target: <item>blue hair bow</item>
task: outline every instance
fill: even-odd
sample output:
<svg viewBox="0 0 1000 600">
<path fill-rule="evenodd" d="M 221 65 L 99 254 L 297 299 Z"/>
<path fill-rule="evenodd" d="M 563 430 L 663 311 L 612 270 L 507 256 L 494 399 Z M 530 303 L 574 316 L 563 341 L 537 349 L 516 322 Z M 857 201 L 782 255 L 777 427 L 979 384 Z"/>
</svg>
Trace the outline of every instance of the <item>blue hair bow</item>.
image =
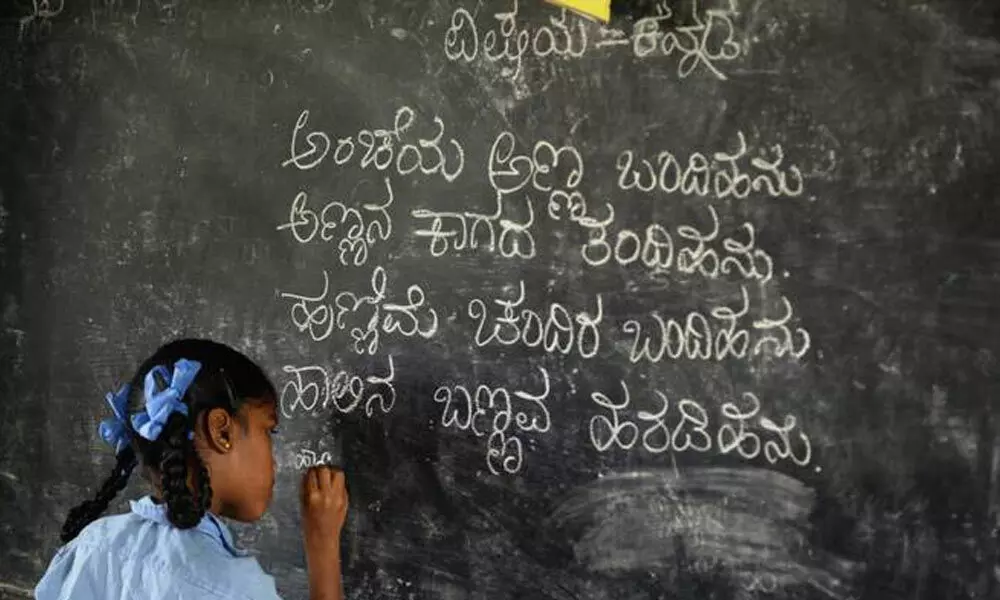
<svg viewBox="0 0 1000 600">
<path fill-rule="evenodd" d="M 195 378 L 201 367 L 199 362 L 180 358 L 175 364 L 173 373 L 166 388 L 159 390 L 156 376 L 160 375 L 164 380 L 168 380 L 169 373 L 165 367 L 157 366 L 146 375 L 144 383 L 145 410 L 132 416 L 132 426 L 143 439 L 154 441 L 158 438 L 171 414 L 178 412 L 188 416 L 188 406 L 181 401 L 188 388 Z M 189 440 L 194 432 L 189 432 Z"/>
<path fill-rule="evenodd" d="M 109 392 L 106 396 L 106 401 L 112 410 L 114 417 L 102 421 L 99 426 L 99 434 L 106 443 L 113 448 L 116 454 L 120 453 L 130 442 L 126 419 L 128 399 L 131 389 L 130 385 L 124 384 L 115 395 Z"/>
</svg>

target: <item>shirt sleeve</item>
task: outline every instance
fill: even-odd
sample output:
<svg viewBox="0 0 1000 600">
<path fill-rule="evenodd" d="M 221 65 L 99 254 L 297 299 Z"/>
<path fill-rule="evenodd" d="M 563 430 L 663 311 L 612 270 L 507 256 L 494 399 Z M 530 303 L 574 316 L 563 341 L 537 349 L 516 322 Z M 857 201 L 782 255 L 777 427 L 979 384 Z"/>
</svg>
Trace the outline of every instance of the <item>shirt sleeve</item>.
<svg viewBox="0 0 1000 600">
<path fill-rule="evenodd" d="M 255 558 L 244 559 L 247 573 L 241 579 L 248 584 L 246 587 L 246 596 L 248 600 L 281 600 L 276 588 L 275 581 L 273 577 L 265 572 Z"/>
<path fill-rule="evenodd" d="M 117 576 L 118 569 L 114 569 L 110 563 L 110 553 L 84 545 L 69 544 L 59 550 L 35 589 L 35 600 L 98 600 L 121 597 L 121 584 Z"/>
</svg>

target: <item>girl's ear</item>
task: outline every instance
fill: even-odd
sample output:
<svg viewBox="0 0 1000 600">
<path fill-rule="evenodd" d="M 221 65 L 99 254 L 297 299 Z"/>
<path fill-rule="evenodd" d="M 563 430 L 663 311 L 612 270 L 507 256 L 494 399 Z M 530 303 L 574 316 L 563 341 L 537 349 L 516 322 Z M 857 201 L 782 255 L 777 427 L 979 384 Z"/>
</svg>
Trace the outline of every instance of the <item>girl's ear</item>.
<svg viewBox="0 0 1000 600">
<path fill-rule="evenodd" d="M 235 422 L 231 414 L 223 408 L 216 407 L 211 409 L 207 412 L 205 420 L 206 432 L 206 443 L 213 451 L 223 454 L 229 453 L 232 449 L 235 438 Z"/>
</svg>

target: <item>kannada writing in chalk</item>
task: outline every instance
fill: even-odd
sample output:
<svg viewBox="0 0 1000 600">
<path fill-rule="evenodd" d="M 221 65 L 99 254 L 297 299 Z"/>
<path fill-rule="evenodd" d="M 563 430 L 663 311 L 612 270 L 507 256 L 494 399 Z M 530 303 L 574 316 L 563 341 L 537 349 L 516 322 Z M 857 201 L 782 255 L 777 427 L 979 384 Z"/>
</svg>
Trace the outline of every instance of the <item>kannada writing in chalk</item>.
<svg viewBox="0 0 1000 600">
<path fill-rule="evenodd" d="M 369 417 L 378 412 L 386 415 L 393 409 L 397 395 L 394 385 L 395 369 L 392 355 L 387 355 L 387 363 L 379 373 L 364 376 L 341 369 L 337 370 L 315 364 L 302 366 L 286 365 L 281 368 L 286 377 L 279 398 L 279 408 L 283 417 L 289 419 L 299 416 L 312 416 L 321 411 L 334 410 L 345 415 L 360 409 Z"/>
<path fill-rule="evenodd" d="M 51 20 L 60 15 L 64 9 L 65 4 L 65 0 L 32 0 L 32 13 L 24 16 L 19 19 L 18 35 L 19 40 L 23 39 L 25 33 L 34 29 L 34 33 L 46 35 L 51 31 Z"/>
<path fill-rule="evenodd" d="M 492 474 L 514 474 L 520 471 L 524 462 L 524 443 L 521 438 L 526 434 L 540 435 L 550 431 L 552 423 L 546 402 L 550 392 L 549 374 L 545 368 L 538 366 L 541 382 L 538 390 L 517 389 L 512 392 L 505 387 L 492 387 L 481 383 L 473 387 L 461 384 L 439 386 L 433 394 L 434 401 L 442 406 L 441 425 L 446 428 L 470 432 L 478 438 L 486 437 L 486 465 Z"/>
<path fill-rule="evenodd" d="M 718 213 L 710 204 L 705 207 L 709 224 L 700 227 L 688 224 L 678 225 L 673 232 L 663 225 L 654 223 L 641 232 L 623 227 L 609 236 L 609 230 L 615 219 L 615 211 L 610 203 L 605 203 L 605 214 L 601 219 L 588 214 L 586 201 L 581 195 L 578 212 L 573 220 L 588 232 L 588 239 L 581 248 L 582 259 L 590 266 L 599 267 L 612 262 L 621 266 L 640 264 L 655 273 L 676 272 L 683 275 L 698 275 L 709 280 L 730 278 L 767 283 L 773 276 L 773 260 L 767 252 L 756 245 L 756 230 L 750 222 L 743 222 L 734 234 L 722 238 Z"/>
<path fill-rule="evenodd" d="M 416 220 L 430 220 L 429 228 L 414 230 L 414 237 L 428 239 L 428 248 L 432 256 L 439 257 L 447 254 L 481 250 L 488 252 L 498 252 L 504 258 L 532 259 L 536 254 L 536 245 L 531 229 L 535 219 L 534 211 L 530 198 L 522 198 L 518 204 L 523 207 L 523 216 L 516 219 L 509 209 L 516 202 L 506 198 L 498 192 L 494 197 L 495 207 L 493 213 L 477 213 L 469 211 L 433 211 L 422 208 L 413 210 L 411 214 Z"/>
<path fill-rule="evenodd" d="M 532 259 L 536 256 L 536 242 L 531 229 L 535 222 L 535 208 L 530 194 L 532 190 L 558 199 L 576 188 L 583 176 L 584 167 L 582 158 L 577 150 L 570 146 L 557 147 L 546 139 L 537 141 L 529 154 L 515 154 L 517 144 L 513 134 L 504 130 L 494 139 L 487 165 L 487 176 L 494 191 L 492 212 L 454 211 L 436 211 L 425 208 L 412 210 L 411 215 L 421 221 L 430 221 L 429 227 L 414 230 L 415 237 L 428 239 L 428 248 L 432 256 L 439 257 L 447 254 L 474 251 L 498 252 L 504 258 Z"/>
<path fill-rule="evenodd" d="M 396 111 L 392 129 L 361 129 L 357 133 L 337 138 L 335 146 L 330 134 L 320 130 L 312 130 L 309 125 L 310 111 L 305 109 L 300 112 L 293 129 L 289 147 L 289 156 L 282 163 L 283 167 L 293 166 L 300 170 L 311 170 L 321 165 L 329 156 L 338 167 L 357 161 L 361 169 L 374 169 L 380 172 L 389 172 L 404 176 L 419 172 L 425 175 L 437 175 L 449 182 L 455 181 L 463 171 L 465 163 L 465 153 L 461 142 L 453 137 L 445 138 L 445 125 L 441 117 L 433 117 L 435 133 L 429 137 L 418 136 L 415 132 L 416 113 L 411 107 L 403 106 Z"/>
<path fill-rule="evenodd" d="M 490 184 L 499 194 L 508 194 L 525 190 L 531 190 L 550 196 L 550 203 L 553 195 L 572 193 L 581 182 L 584 175 L 584 162 L 580 153 L 575 147 L 568 145 L 557 146 L 548 140 L 537 140 L 529 153 L 518 153 L 517 138 L 507 130 L 497 135 L 491 148 L 487 164 L 487 173 Z"/>
<path fill-rule="evenodd" d="M 299 448 L 295 453 L 293 459 L 295 468 L 300 470 L 319 465 L 334 465 L 332 454 L 328 450 L 318 453 L 310 448 Z"/>
<path fill-rule="evenodd" d="M 646 321 L 631 319 L 623 324 L 622 331 L 633 338 L 629 358 L 632 363 L 648 362 L 657 363 L 666 358 L 673 360 L 683 359 L 707 361 L 720 361 L 728 358 L 748 360 L 753 357 L 768 355 L 801 359 L 808 351 L 811 345 L 810 333 L 803 326 L 792 329 L 791 322 L 793 311 L 790 301 L 783 295 L 780 300 L 781 314 L 776 318 L 761 316 L 751 321 L 749 331 L 745 324 L 750 308 L 749 295 L 746 286 L 741 286 L 741 300 L 737 309 L 724 305 L 712 306 L 707 315 L 693 310 L 680 318 L 664 318 L 657 312 L 651 313 Z"/>
<path fill-rule="evenodd" d="M 481 298 L 474 298 L 468 302 L 468 317 L 478 322 L 474 339 L 477 346 L 481 347 L 493 344 L 504 346 L 520 345 L 532 348 L 543 348 L 546 352 L 564 355 L 576 354 L 583 358 L 591 358 L 599 352 L 601 339 L 600 324 L 603 317 L 603 304 L 600 294 L 596 296 L 594 314 L 582 311 L 573 313 L 558 303 L 550 303 L 548 311 L 539 312 L 521 306 L 525 300 L 525 284 L 521 280 L 518 285 L 518 293 L 515 299 L 494 298 L 489 306 Z M 492 305 L 499 306 L 502 310 L 500 315 L 491 314 Z"/>
<path fill-rule="evenodd" d="M 721 0 L 718 7 L 712 7 L 712 0 L 691 0 L 677 3 L 658 2 L 655 7 L 656 14 L 638 19 L 629 33 L 622 29 L 601 27 L 598 40 L 595 44 L 596 48 L 630 47 L 634 56 L 641 59 L 667 57 L 678 57 L 677 74 L 679 78 L 684 79 L 700 68 L 721 80 L 728 79 L 722 70 L 722 64 L 734 61 L 744 54 L 744 49 L 736 40 L 736 29 L 733 19 L 737 14 L 736 0 Z M 687 5 L 691 15 L 690 23 L 682 24 L 679 13 L 673 6 Z"/>
<path fill-rule="evenodd" d="M 564 9 L 549 18 L 548 24 L 535 27 L 519 21 L 520 2 L 513 0 L 509 11 L 494 13 L 489 23 L 478 23 L 468 10 L 461 7 L 454 10 L 443 38 L 445 54 L 450 61 L 470 63 L 480 61 L 498 65 L 501 77 L 514 80 L 522 73 L 526 59 L 543 59 L 550 57 L 565 60 L 578 59 L 595 50 L 612 51 L 618 48 L 627 48 L 636 59 L 677 58 L 676 74 L 682 80 L 700 69 L 723 81 L 727 78 L 723 70 L 725 64 L 733 62 L 745 52 L 736 40 L 735 7 L 728 1 L 720 8 L 704 8 L 699 0 L 690 0 L 691 23 L 682 23 L 676 13 L 666 4 L 659 4 L 657 14 L 637 20 L 629 31 L 601 26 L 597 31 L 587 20 L 572 16 Z"/>
<path fill-rule="evenodd" d="M 647 453 L 657 455 L 667 452 L 678 454 L 688 452 L 703 454 L 734 455 L 749 461 L 762 458 L 772 465 L 785 461 L 801 467 L 809 466 L 812 460 L 812 445 L 807 435 L 797 428 L 797 418 L 789 414 L 779 423 L 761 414 L 760 400 L 752 392 L 744 392 L 739 401 L 727 402 L 720 407 L 721 419 L 713 423 L 713 415 L 697 401 L 686 398 L 672 402 L 665 393 L 655 390 L 651 410 L 636 410 L 632 405 L 630 389 L 626 381 L 620 381 L 620 393 L 616 398 L 598 390 L 591 394 L 591 399 L 601 410 L 589 420 L 590 443 L 601 453 L 615 449 L 630 450 L 638 444 Z"/>
<path fill-rule="evenodd" d="M 450 60 L 471 63 L 481 57 L 491 63 L 501 63 L 501 75 L 514 80 L 520 75 L 525 56 L 545 57 L 549 56 L 581 58 L 587 50 L 587 32 L 584 20 L 577 19 L 569 22 L 569 14 L 564 8 L 559 12 L 559 16 L 550 18 L 550 26 L 543 26 L 534 33 L 527 29 L 519 29 L 517 20 L 519 8 L 519 0 L 513 0 L 512 8 L 509 12 L 495 13 L 492 18 L 496 21 L 493 28 L 479 26 L 469 11 L 461 7 L 452 12 L 449 26 L 444 35 L 445 54 Z"/>
<path fill-rule="evenodd" d="M 802 197 L 804 186 L 801 171 L 797 165 L 786 165 L 784 148 L 779 144 L 773 144 L 767 152 L 759 151 L 756 156 L 749 156 L 745 134 L 741 130 L 737 134 L 737 147 L 734 151 L 720 150 L 711 153 L 693 152 L 685 158 L 667 150 L 660 151 L 654 160 L 637 157 L 633 150 L 623 150 L 616 159 L 617 184 L 620 189 L 725 199 L 731 198 L 744 199 L 755 193 L 773 197 Z"/>
<path fill-rule="evenodd" d="M 299 244 L 307 244 L 316 240 L 337 245 L 339 263 L 345 266 L 360 266 L 365 264 L 372 249 L 378 242 L 388 240 L 392 233 L 392 220 L 389 211 L 394 199 L 393 190 L 389 178 L 385 178 L 385 200 L 380 203 L 363 203 L 359 209 L 331 199 L 317 211 L 309 205 L 309 195 L 301 190 L 295 197 L 290 206 L 288 221 L 276 227 L 277 231 L 288 231 Z"/>
<path fill-rule="evenodd" d="M 414 284 L 407 287 L 405 302 L 389 302 L 387 295 L 388 277 L 384 267 L 378 266 L 371 271 L 371 295 L 357 294 L 350 291 L 342 291 L 334 295 L 331 303 L 330 276 L 324 269 L 322 291 L 314 296 L 288 292 L 279 292 L 280 298 L 290 302 L 290 319 L 297 330 L 308 334 L 313 341 L 322 341 L 328 339 L 334 331 L 346 329 L 353 323 L 349 331 L 352 341 L 351 348 L 359 354 L 376 354 L 383 334 L 407 337 L 419 336 L 428 340 L 436 334 L 438 327 L 438 312 L 428 304 L 422 286 Z"/>
</svg>

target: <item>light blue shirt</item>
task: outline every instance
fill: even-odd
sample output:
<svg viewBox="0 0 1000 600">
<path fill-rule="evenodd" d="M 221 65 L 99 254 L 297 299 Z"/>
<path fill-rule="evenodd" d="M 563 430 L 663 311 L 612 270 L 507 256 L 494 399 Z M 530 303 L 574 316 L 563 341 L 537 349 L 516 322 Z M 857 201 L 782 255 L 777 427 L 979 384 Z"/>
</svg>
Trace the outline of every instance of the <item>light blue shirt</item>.
<svg viewBox="0 0 1000 600">
<path fill-rule="evenodd" d="M 131 503 L 131 513 L 102 518 L 87 526 L 78 537 L 60 549 L 35 590 L 35 598 L 42 600 L 279 600 L 272 577 L 264 573 L 256 559 L 236 547 L 228 529 L 216 516 L 207 513 L 196 528 L 181 531 L 169 523 L 164 505 L 158 505 L 148 497 Z"/>
</svg>

